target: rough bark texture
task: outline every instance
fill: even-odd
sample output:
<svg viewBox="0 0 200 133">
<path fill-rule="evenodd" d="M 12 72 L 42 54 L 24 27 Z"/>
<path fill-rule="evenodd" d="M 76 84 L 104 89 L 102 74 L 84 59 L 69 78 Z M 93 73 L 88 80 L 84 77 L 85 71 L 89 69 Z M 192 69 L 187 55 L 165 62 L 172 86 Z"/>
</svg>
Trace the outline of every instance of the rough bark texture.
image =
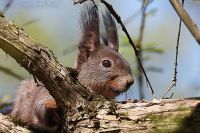
<svg viewBox="0 0 200 133">
<path fill-rule="evenodd" d="M 74 106 L 78 103 L 79 97 L 82 100 L 79 93 L 77 93 L 75 89 L 72 88 L 81 88 L 81 85 L 80 87 L 76 87 L 77 85 L 76 80 L 71 78 L 73 78 L 74 73 L 71 69 L 67 69 L 60 64 L 59 64 L 57 60 L 54 56 L 51 51 L 46 48 L 35 41 L 27 35 L 18 27 L 11 22 L 6 20 L 1 14 L 0 21 L 0 48 L 5 52 L 15 59 L 19 64 L 36 77 L 47 87 L 50 93 L 58 102 L 61 107 L 67 106 L 73 103 L 71 101 L 76 101 L 78 102 L 73 102 Z M 76 78 L 75 75 L 74 78 Z M 84 90 L 83 87 L 82 90 Z"/>
<path fill-rule="evenodd" d="M 9 116 L 5 116 L 1 114 L 0 115 L 0 133 L 30 133 L 32 132 L 27 129 L 17 125 L 13 123 L 11 118 Z"/>
<path fill-rule="evenodd" d="M 0 48 L 5 52 L 15 59 L 18 63 L 43 83 L 50 93 L 55 99 L 61 109 L 65 112 L 63 118 L 67 120 L 66 126 L 66 130 L 73 130 L 76 123 L 74 123 L 80 114 L 80 107 L 84 109 L 85 108 L 89 108 L 87 102 L 87 101 L 92 99 L 99 98 L 99 96 L 94 96 L 94 98 L 87 92 L 85 88 L 80 85 L 76 78 L 77 72 L 69 68 L 66 68 L 60 64 L 50 50 L 49 50 L 35 41 L 22 31 L 23 30 L 4 18 L 3 14 L 0 14 Z M 95 111 L 95 108 L 91 109 Z"/>
<path fill-rule="evenodd" d="M 110 108 L 105 108 L 98 111 L 96 118 L 99 120 L 93 121 L 87 119 L 78 123 L 76 126 L 80 128 L 75 131 L 88 132 L 110 132 L 117 133 L 115 132 L 130 133 L 130 132 L 137 133 L 149 133 L 153 132 L 163 133 L 176 132 L 185 133 L 183 132 L 192 133 L 198 133 L 200 130 L 200 109 L 199 100 L 188 100 L 181 99 L 177 100 L 165 100 L 159 101 L 156 100 L 151 102 L 145 101 L 135 103 L 117 104 L 116 115 L 114 112 L 110 112 Z M 95 131 L 94 129 L 95 125 L 100 128 Z"/>
<path fill-rule="evenodd" d="M 97 110 L 95 117 L 94 116 L 91 120 L 91 116 L 84 114 L 81 116 L 77 122 L 76 129 L 74 132 L 79 133 L 79 132 L 84 133 L 98 132 L 101 133 L 115 133 L 119 132 L 124 133 L 156 133 L 154 132 L 163 133 L 175 132 L 178 133 L 198 133 L 200 130 L 200 100 L 196 99 L 188 99 L 166 100 L 155 100 L 150 102 L 148 101 L 143 101 L 132 103 L 134 102 L 129 102 L 124 104 L 122 103 L 118 103 L 113 105 L 104 103 L 106 104 Z M 27 130 L 13 124 L 7 116 L 0 115 L 0 132 L 6 133 L 9 132 L 24 133 L 31 132 Z"/>
<path fill-rule="evenodd" d="M 67 115 L 68 116 L 72 116 L 67 118 L 69 122 L 74 114 L 75 116 L 76 112 L 80 112 L 76 109 L 81 106 L 86 100 L 89 95 L 81 85 L 77 82 L 76 77 L 76 72 L 71 69 L 67 69 L 60 64 L 59 63 L 50 50 L 49 50 L 35 41 L 22 31 L 23 30 L 4 18 L 3 14 L 0 14 L 0 48 L 5 52 L 15 59 L 18 63 L 28 71 L 35 77 L 41 81 L 49 91 L 51 95 L 55 98 L 60 108 L 62 108 Z"/>
</svg>

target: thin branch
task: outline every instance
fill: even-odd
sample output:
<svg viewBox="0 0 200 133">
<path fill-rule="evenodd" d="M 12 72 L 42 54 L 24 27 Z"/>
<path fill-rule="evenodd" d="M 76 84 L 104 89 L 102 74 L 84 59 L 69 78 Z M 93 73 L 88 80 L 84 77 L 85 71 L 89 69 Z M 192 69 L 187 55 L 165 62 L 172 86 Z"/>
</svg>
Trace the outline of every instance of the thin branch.
<svg viewBox="0 0 200 133">
<path fill-rule="evenodd" d="M 173 7 L 181 19 L 189 30 L 198 43 L 199 45 L 200 43 L 200 31 L 198 27 L 191 18 L 181 4 L 179 0 L 170 0 L 170 2 Z"/>
<path fill-rule="evenodd" d="M 74 1 L 74 5 L 79 3 L 80 4 L 81 4 L 86 1 L 88 0 L 72 0 Z"/>
<path fill-rule="evenodd" d="M 4 15 L 7 11 L 11 6 L 13 4 L 14 0 L 9 0 L 4 7 L 2 11 L 3 11 Z"/>
<path fill-rule="evenodd" d="M 172 80 L 172 85 L 170 87 L 169 86 L 165 92 L 161 97 L 161 99 L 164 99 L 166 95 L 175 85 Z"/>
<path fill-rule="evenodd" d="M 180 40 L 181 26 L 181 22 L 182 22 L 180 18 L 179 23 L 178 34 L 177 38 L 176 47 L 176 54 L 174 66 L 174 73 L 171 86 L 170 86 L 162 96 L 161 99 L 163 99 L 170 90 L 175 86 L 176 86 L 177 80 L 177 68 L 178 62 L 177 64 L 178 60 L 178 54 L 179 50 L 178 52 L 179 48 Z M 184 5 L 184 0 L 182 0 L 182 5 Z"/>
<path fill-rule="evenodd" d="M 141 68 L 142 72 L 143 72 L 147 82 L 151 90 L 153 97 L 155 97 L 154 92 L 154 91 L 149 80 L 142 64 L 141 59 L 140 61 L 139 51 L 136 47 L 129 34 L 126 28 L 121 20 L 120 16 L 119 16 L 113 8 L 112 5 L 111 5 L 105 1 L 104 0 L 100 0 L 102 4 L 103 3 L 105 5 L 110 12 L 115 18 L 120 25 L 121 25 L 122 29 L 126 35 L 129 41 L 129 42 L 133 48 L 139 64 Z"/>
<path fill-rule="evenodd" d="M 142 49 L 142 44 L 144 33 L 145 26 L 146 16 L 146 11 L 148 3 L 148 0 L 143 0 L 142 2 L 142 6 L 141 10 L 142 14 L 141 20 L 140 31 L 139 38 L 137 43 L 137 47 L 140 51 L 139 50 L 138 55 L 140 58 L 141 63 L 143 62 L 142 57 L 143 53 L 142 55 L 143 47 Z M 137 61 L 137 68 L 139 72 L 138 78 L 139 90 L 140 99 L 143 99 L 144 98 L 143 85 L 143 79 L 141 71 L 142 71 L 140 65 L 139 61 L 138 63 Z"/>
</svg>

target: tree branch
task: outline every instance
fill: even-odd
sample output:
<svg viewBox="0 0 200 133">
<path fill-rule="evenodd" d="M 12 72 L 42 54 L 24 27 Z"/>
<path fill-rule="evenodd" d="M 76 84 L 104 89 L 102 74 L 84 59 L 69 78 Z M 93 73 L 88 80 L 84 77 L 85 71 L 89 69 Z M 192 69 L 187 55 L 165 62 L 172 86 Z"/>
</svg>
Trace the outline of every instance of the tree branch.
<svg viewBox="0 0 200 133">
<path fill-rule="evenodd" d="M 80 112 L 78 108 L 84 105 L 87 99 L 91 99 L 90 95 L 83 86 L 80 85 L 76 78 L 77 75 L 75 70 L 68 68 L 67 69 L 58 62 L 56 58 L 50 50 L 35 41 L 26 34 L 18 27 L 11 22 L 5 19 L 1 13 L 0 18 L 0 48 L 16 60 L 18 64 L 19 64 L 23 67 L 35 77 L 43 83 L 50 93 L 55 99 L 59 107 L 65 112 L 66 116 L 68 116 L 67 120 L 69 125 L 72 119 L 74 120 L 73 115 Z"/>
<path fill-rule="evenodd" d="M 121 103 L 117 103 L 117 109 L 114 113 L 109 108 L 114 106 L 107 106 L 107 102 L 96 114 L 95 119 L 90 118 L 85 115 L 83 119 L 79 119 L 79 120 L 76 124 L 76 128 L 74 132 L 77 133 L 87 133 L 91 132 L 108 133 L 112 132 L 113 133 L 125 132 L 130 133 L 134 132 L 135 133 L 157 133 L 163 132 L 163 133 L 167 132 L 180 133 L 195 133 L 199 132 L 200 122 L 200 117 L 199 113 L 200 107 L 198 98 L 193 99 L 173 99 L 175 100 L 168 99 L 164 99 L 160 101 L 142 101 L 134 103 L 135 102 Z M 0 114 L 0 132 L 3 133 L 29 133 L 29 131 L 18 126 L 13 123 L 9 117 L 4 116 Z"/>
<path fill-rule="evenodd" d="M 177 73 L 178 59 L 179 48 L 180 40 L 181 26 L 181 24 L 182 22 L 180 18 L 179 22 L 178 33 L 176 45 L 176 53 L 174 65 L 174 71 L 173 78 L 171 84 L 164 93 L 161 98 L 163 99 L 170 90 L 175 86 L 176 86 L 177 80 Z M 182 0 L 182 5 L 184 5 L 184 0 Z"/>
<path fill-rule="evenodd" d="M 1 114 L 0 115 L 0 132 L 3 133 L 32 133 L 31 131 L 27 129 L 13 123 L 11 118 L 9 116 L 5 116 Z"/>
<path fill-rule="evenodd" d="M 170 0 L 170 2 L 173 7 L 181 19 L 189 30 L 193 36 L 199 44 L 200 46 L 200 31 L 198 27 L 191 18 L 186 11 L 182 6 L 182 5 L 179 0 Z"/>
<path fill-rule="evenodd" d="M 148 5 L 148 0 L 143 0 L 142 3 L 141 11 L 142 13 L 141 20 L 140 29 L 139 36 L 136 47 L 139 49 L 138 54 L 138 55 L 140 58 L 141 63 L 143 64 L 143 50 L 142 43 L 144 35 L 145 24 L 146 20 L 146 11 L 147 7 L 149 4 Z M 139 94 L 140 98 L 139 96 L 140 99 L 144 99 L 144 95 L 143 82 L 143 77 L 141 71 L 142 73 L 141 67 L 140 69 L 140 64 L 137 60 L 137 69 L 139 73 L 138 72 L 138 77 L 136 78 L 138 78 Z"/>
</svg>

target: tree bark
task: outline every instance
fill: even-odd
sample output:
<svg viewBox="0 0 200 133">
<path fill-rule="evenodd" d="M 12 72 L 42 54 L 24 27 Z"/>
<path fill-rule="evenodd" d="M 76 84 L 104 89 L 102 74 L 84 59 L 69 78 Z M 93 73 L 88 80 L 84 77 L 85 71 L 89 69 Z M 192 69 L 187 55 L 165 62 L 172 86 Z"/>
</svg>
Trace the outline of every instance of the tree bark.
<svg viewBox="0 0 200 133">
<path fill-rule="evenodd" d="M 113 106 L 109 104 L 98 110 L 95 119 L 90 117 L 85 116 L 81 118 L 77 121 L 76 128 L 74 131 L 76 133 L 89 133 L 93 132 L 106 133 L 119 133 L 117 132 L 126 133 L 152 133 L 156 132 L 161 133 L 167 133 L 171 132 L 180 133 L 198 133 L 200 130 L 200 101 L 197 97 L 193 99 L 184 99 L 164 100 L 146 101 L 122 103 L 117 103 Z M 6 133 L 11 130 L 17 133 L 24 133 L 31 132 L 26 129 L 14 125 L 8 117 L 0 115 L 0 132 Z M 111 108 L 115 108 L 115 105 L 118 107 L 114 112 Z"/>
<path fill-rule="evenodd" d="M 18 27 L 10 21 L 6 20 L 2 13 L 0 13 L 0 48 L 16 60 L 18 64 L 25 68 L 28 72 L 32 74 L 35 80 L 40 80 L 45 86 L 53 97 L 55 98 L 58 105 L 65 113 L 63 115 L 68 116 L 67 121 L 71 121 L 75 120 L 74 115 L 76 116 L 79 115 L 79 107 L 82 107 L 86 101 L 92 99 L 89 94 L 84 87 L 80 85 L 76 78 L 77 76 L 77 72 L 70 68 L 66 68 L 59 63 L 56 58 L 51 51 L 34 40 L 24 33 L 22 29 Z M 67 128 L 69 128 L 69 122 L 67 124 Z M 70 128 L 74 129 L 72 124 Z M 94 96 L 97 97 L 99 96 Z"/>
<path fill-rule="evenodd" d="M 31 133 L 31 131 L 27 129 L 17 125 L 13 123 L 11 118 L 8 116 L 7 116 L 0 114 L 0 133 Z"/>
<path fill-rule="evenodd" d="M 76 92 L 76 88 L 82 89 L 84 91 L 85 89 L 77 84 L 76 76 L 72 76 L 72 75 L 76 75 L 76 72 L 71 69 L 67 69 L 58 62 L 56 58 L 50 50 L 35 41 L 26 34 L 24 33 L 22 29 L 18 27 L 11 22 L 7 20 L 1 15 L 0 20 L 0 48 L 5 52 L 15 59 L 18 63 L 28 71 L 35 77 L 41 81 L 49 91 L 50 93 L 56 100 L 62 108 L 66 107 L 70 104 L 75 104 L 71 106 L 74 106 L 79 103 L 74 102 L 72 103 L 70 102 L 73 101 L 82 100 L 79 93 Z"/>
<path fill-rule="evenodd" d="M 191 33 L 192 35 L 200 46 L 200 31 L 197 25 L 191 18 L 184 8 L 183 7 L 179 0 L 169 0 L 174 9 L 179 16 L 181 20 L 182 20 L 188 29 Z"/>
</svg>

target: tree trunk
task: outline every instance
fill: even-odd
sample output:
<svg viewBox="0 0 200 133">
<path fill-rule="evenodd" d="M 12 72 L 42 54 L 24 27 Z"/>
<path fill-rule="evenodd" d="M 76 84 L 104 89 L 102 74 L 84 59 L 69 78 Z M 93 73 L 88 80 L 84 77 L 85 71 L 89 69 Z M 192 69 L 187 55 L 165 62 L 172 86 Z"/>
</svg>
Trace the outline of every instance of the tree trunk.
<svg viewBox="0 0 200 133">
<path fill-rule="evenodd" d="M 146 101 L 122 103 L 117 103 L 113 105 L 105 103 L 105 106 L 99 109 L 96 115 L 91 120 L 91 117 L 84 114 L 84 117 L 80 117 L 76 125 L 75 133 L 89 133 L 93 132 L 106 133 L 115 133 L 119 132 L 124 133 L 124 132 L 129 133 L 153 133 L 151 132 L 166 133 L 172 132 L 181 133 L 198 133 L 200 130 L 200 100 L 197 98 L 193 99 L 186 99 L 164 100 Z M 24 133 L 31 132 L 26 129 L 16 126 L 12 123 L 10 118 L 2 115 L 0 115 L 0 132 L 7 133 L 11 132 L 20 133 Z"/>
</svg>

